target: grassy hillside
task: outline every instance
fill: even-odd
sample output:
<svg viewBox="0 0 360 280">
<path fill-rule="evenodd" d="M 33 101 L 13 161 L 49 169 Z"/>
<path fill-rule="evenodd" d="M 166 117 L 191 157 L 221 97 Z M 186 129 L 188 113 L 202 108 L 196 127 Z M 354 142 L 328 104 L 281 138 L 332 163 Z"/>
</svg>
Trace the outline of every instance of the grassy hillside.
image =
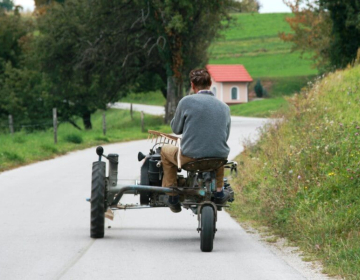
<svg viewBox="0 0 360 280">
<path fill-rule="evenodd" d="M 240 220 L 253 220 L 269 226 L 278 234 L 288 237 L 314 258 L 322 260 L 328 273 L 341 275 L 349 279 L 360 279 L 360 160 L 360 115 L 358 111 L 360 103 L 360 66 L 350 70 L 337 72 L 316 83 L 311 89 L 289 99 L 290 107 L 283 120 L 263 131 L 260 141 L 256 145 L 248 144 L 244 152 L 238 158 L 240 168 L 239 177 L 235 179 L 236 191 L 236 200 L 231 210 L 232 214 Z"/>
<path fill-rule="evenodd" d="M 285 22 L 285 18 L 291 14 L 276 13 L 278 14 L 233 14 L 234 22 L 231 27 L 223 32 L 223 37 L 213 44 L 210 50 L 210 64 L 243 64 L 248 70 L 251 75 L 256 78 L 265 77 L 285 77 L 314 75 L 318 72 L 311 67 L 312 61 L 299 58 L 299 53 L 290 53 L 291 43 L 284 43 L 278 36 L 279 32 L 291 32 L 289 25 Z"/>
<path fill-rule="evenodd" d="M 140 118 L 140 113 L 134 111 L 134 119 L 131 120 L 129 111 L 112 109 L 106 112 L 107 128 L 106 136 L 103 135 L 102 128 L 102 112 L 98 112 L 92 116 L 93 130 L 89 131 L 84 130 L 80 131 L 76 129 L 71 125 L 67 123 L 60 125 L 58 131 L 58 144 L 54 144 L 53 133 L 51 130 L 35 132 L 27 134 L 26 132 L 19 132 L 12 136 L 8 134 L 0 134 L 0 172 L 9 169 L 41 160 L 48 159 L 71 151 L 90 147 L 101 144 L 125 141 L 146 138 L 148 133 L 141 133 Z M 145 126 L 145 130 L 151 129 L 165 132 L 170 131 L 168 126 L 164 126 L 162 117 L 146 115 L 144 119 Z M 77 125 L 82 126 L 80 119 Z M 94 151 L 94 160 L 96 156 Z"/>
</svg>

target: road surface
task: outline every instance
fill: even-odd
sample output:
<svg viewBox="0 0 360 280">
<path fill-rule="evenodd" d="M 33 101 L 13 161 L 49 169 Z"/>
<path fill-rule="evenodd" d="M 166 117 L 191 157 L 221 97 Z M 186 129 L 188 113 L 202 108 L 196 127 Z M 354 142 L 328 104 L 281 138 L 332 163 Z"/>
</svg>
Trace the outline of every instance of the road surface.
<svg viewBox="0 0 360 280">
<path fill-rule="evenodd" d="M 129 210 L 115 213 L 114 221 L 107 221 L 104 239 L 96 239 L 89 238 L 90 204 L 84 200 L 90 196 L 91 170 L 92 162 L 97 160 L 94 147 L 6 172 L 0 173 L 0 279 L 143 279 L 249 279 L 306 279 L 303 274 L 278 257 L 247 233 L 225 211 L 219 213 L 213 253 L 201 253 L 200 248 L 200 239 L 197 230 L 197 218 L 189 209 L 175 215 L 168 209 Z M 138 151 L 147 152 L 151 144 L 145 140 L 137 141 L 103 146 L 106 153 L 116 153 L 120 155 L 119 178 L 123 182 L 139 178 L 140 164 L 137 160 Z M 257 138 L 257 128 L 264 124 L 265 119 L 257 119 L 233 117 L 229 143 L 231 147 L 231 159 L 241 151 L 243 138 Z M 139 198 L 127 194 L 122 201 L 132 201 Z"/>
</svg>

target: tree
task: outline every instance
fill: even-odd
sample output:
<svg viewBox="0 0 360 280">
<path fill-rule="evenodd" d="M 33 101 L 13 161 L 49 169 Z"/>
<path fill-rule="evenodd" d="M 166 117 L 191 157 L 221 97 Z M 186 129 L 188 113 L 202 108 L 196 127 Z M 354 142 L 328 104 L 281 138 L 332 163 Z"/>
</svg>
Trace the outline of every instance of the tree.
<svg viewBox="0 0 360 280">
<path fill-rule="evenodd" d="M 256 84 L 254 88 L 255 93 L 257 94 L 255 95 L 259 98 L 262 98 L 264 95 L 264 89 L 262 85 L 260 80 L 257 80 Z"/>
<path fill-rule="evenodd" d="M 222 20 L 229 20 L 228 10 L 232 7 L 238 7 L 235 1 L 229 0 L 219 1 L 215 0 L 181 1 L 175 1 L 143 0 L 143 6 L 148 6 L 149 14 L 147 28 L 151 30 L 155 37 L 154 40 L 160 40 L 165 43 L 157 48 L 161 59 L 162 67 L 160 67 L 161 77 L 166 73 L 167 94 L 166 115 L 165 119 L 168 123 L 172 118 L 178 102 L 183 97 L 184 88 L 188 83 L 188 74 L 194 67 L 204 66 L 208 59 L 207 54 L 207 50 L 211 43 L 216 37 L 219 31 L 223 27 Z"/>
<path fill-rule="evenodd" d="M 2 9 L 7 11 L 11 11 L 14 7 L 15 6 L 13 0 L 0 0 L 0 13 Z"/>
<path fill-rule="evenodd" d="M 335 0 L 318 0 L 314 1 L 304 0 L 296 0 L 294 1 L 284 1 L 291 9 L 295 17 L 287 17 L 287 21 L 294 32 L 293 34 L 287 34 L 281 33 L 280 36 L 284 41 L 289 41 L 294 43 L 294 50 L 301 50 L 302 52 L 313 51 L 314 55 L 315 66 L 322 71 L 330 70 L 344 67 L 355 60 L 360 43 L 360 19 L 357 14 L 360 8 L 360 2 L 356 0 L 339 1 Z M 306 3 L 306 8 L 300 8 L 300 3 Z"/>
<path fill-rule="evenodd" d="M 4 73 L 0 77 L 0 112 L 3 112 L 3 117 L 7 117 L 10 113 L 12 115 L 16 124 L 21 124 L 29 130 L 38 129 L 43 129 L 51 126 L 52 111 L 49 105 L 48 92 L 48 85 L 46 79 L 43 74 L 35 70 L 31 70 L 25 67 L 19 68 L 14 68 L 9 61 L 6 65 Z"/>
<path fill-rule="evenodd" d="M 255 0 L 242 0 L 241 3 L 241 12 L 246 13 L 250 13 L 259 12 L 261 5 L 259 1 Z"/>
<path fill-rule="evenodd" d="M 307 52 L 313 53 L 312 58 L 314 62 L 314 66 L 323 71 L 329 68 L 330 58 L 329 46 L 332 39 L 331 30 L 331 20 L 328 12 L 319 8 L 318 4 L 311 2 L 307 2 L 307 4 L 304 8 L 300 8 L 300 5 L 303 1 L 296 0 L 295 2 L 285 1 L 285 3 L 292 9 L 293 16 L 286 17 L 286 21 L 288 22 L 293 33 L 286 34 L 283 32 L 279 34 L 280 38 L 285 41 L 293 43 L 292 51 L 300 50 L 302 55 Z"/>
<path fill-rule="evenodd" d="M 78 116 L 83 119 L 85 129 L 92 129 L 91 116 L 97 109 L 106 109 L 106 105 L 114 99 L 117 94 L 117 89 L 114 85 L 119 85 L 119 80 L 120 74 L 110 57 L 103 57 L 100 50 L 97 52 L 93 50 L 96 45 L 96 41 L 103 35 L 97 30 L 99 27 L 95 21 L 97 14 L 92 13 L 94 1 L 78 0 L 70 0 L 63 4 L 57 4 L 55 3 L 47 8 L 45 13 L 38 18 L 38 26 L 41 33 L 36 43 L 36 52 L 40 65 L 41 71 L 45 72 L 50 79 L 52 85 L 50 93 L 53 103 L 58 109 L 60 119 L 67 121 L 75 125 L 73 117 Z M 106 72 L 102 67 L 103 63 L 109 65 Z M 83 58 L 87 56 L 93 57 L 92 62 Z"/>
<path fill-rule="evenodd" d="M 32 106 L 27 103 L 31 100 L 39 100 L 34 96 L 30 98 L 34 93 L 33 88 L 39 88 L 37 84 L 41 84 L 41 80 L 37 79 L 35 73 L 27 71 L 24 67 L 24 45 L 28 39 L 28 35 L 33 29 L 32 22 L 21 18 L 19 11 L 19 6 L 17 6 L 13 15 L 4 13 L 0 14 L 0 101 L 0 118 L 7 118 L 10 113 L 19 121 L 29 122 L 36 117 L 38 110 L 31 111 Z M 43 108 L 39 105 L 38 109 Z"/>
<path fill-rule="evenodd" d="M 0 75 L 2 74 L 5 68 L 5 64 L 9 62 L 15 67 L 19 67 L 20 63 L 22 51 L 21 44 L 21 39 L 31 30 L 32 26 L 30 22 L 22 20 L 17 10 L 13 15 L 8 15 L 4 13 L 0 14 Z"/>
<path fill-rule="evenodd" d="M 359 15 L 360 7 L 360 2 L 357 0 L 348 0 L 344 1 L 332 0 L 319 0 L 319 4 L 321 8 L 329 12 L 332 23 L 332 30 L 333 40 L 331 40 L 329 47 L 330 60 L 332 65 L 336 68 L 343 68 L 355 60 L 360 44 L 360 19 Z"/>
</svg>

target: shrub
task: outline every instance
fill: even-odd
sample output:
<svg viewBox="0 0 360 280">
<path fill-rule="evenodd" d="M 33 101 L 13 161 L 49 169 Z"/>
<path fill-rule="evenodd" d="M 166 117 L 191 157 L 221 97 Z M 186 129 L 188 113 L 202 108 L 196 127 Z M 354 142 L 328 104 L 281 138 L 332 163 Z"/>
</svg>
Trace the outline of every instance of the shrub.
<svg viewBox="0 0 360 280">
<path fill-rule="evenodd" d="M 24 158 L 18 155 L 17 153 L 13 152 L 4 151 L 0 156 L 3 156 L 5 159 L 6 160 L 14 162 L 20 163 L 24 162 Z"/>
<path fill-rule="evenodd" d="M 263 97 L 263 93 L 264 89 L 262 85 L 260 80 L 258 80 L 254 88 L 256 95 L 258 98 L 262 98 Z"/>
<path fill-rule="evenodd" d="M 65 136 L 64 139 L 67 142 L 77 144 L 81 144 L 83 141 L 83 139 L 81 135 L 75 134 L 69 134 Z"/>
</svg>

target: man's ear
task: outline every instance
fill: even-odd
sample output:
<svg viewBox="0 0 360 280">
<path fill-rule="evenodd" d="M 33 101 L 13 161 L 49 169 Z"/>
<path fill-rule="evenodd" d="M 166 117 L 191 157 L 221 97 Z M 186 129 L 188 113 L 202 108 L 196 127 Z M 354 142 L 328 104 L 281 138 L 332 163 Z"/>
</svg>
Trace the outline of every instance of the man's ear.
<svg viewBox="0 0 360 280">
<path fill-rule="evenodd" d="M 211 87 L 212 83 L 211 79 L 210 81 L 210 86 L 208 87 Z"/>
</svg>

